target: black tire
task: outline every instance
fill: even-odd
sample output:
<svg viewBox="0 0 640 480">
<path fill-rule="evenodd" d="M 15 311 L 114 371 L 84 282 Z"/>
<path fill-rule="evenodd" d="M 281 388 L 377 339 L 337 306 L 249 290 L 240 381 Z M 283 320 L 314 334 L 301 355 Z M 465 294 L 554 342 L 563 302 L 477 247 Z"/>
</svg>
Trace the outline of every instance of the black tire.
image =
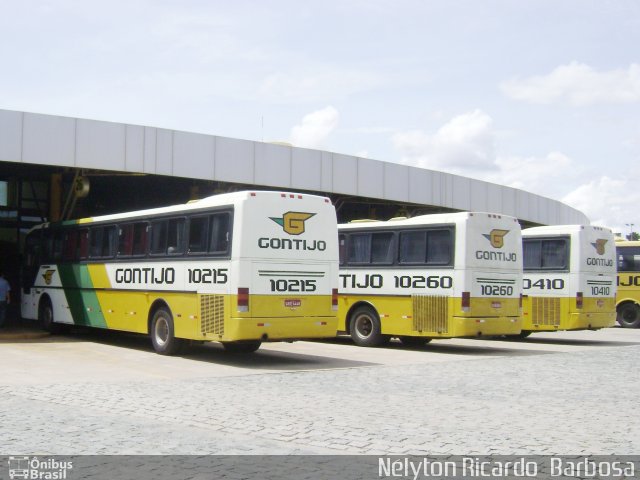
<svg viewBox="0 0 640 480">
<path fill-rule="evenodd" d="M 400 336 L 399 339 L 404 346 L 410 347 L 414 348 L 421 347 L 428 343 L 432 340 L 431 338 L 416 336 Z"/>
<path fill-rule="evenodd" d="M 519 334 L 515 335 L 515 338 L 522 339 L 524 339 L 528 337 L 533 333 L 532 331 L 522 330 Z"/>
<path fill-rule="evenodd" d="M 385 344 L 389 341 L 390 337 L 381 333 L 381 326 L 378 314 L 373 308 L 367 306 L 363 306 L 356 309 L 350 317 L 350 336 L 357 345 L 365 347 L 376 347 Z"/>
<path fill-rule="evenodd" d="M 149 332 L 154 350 L 159 354 L 164 355 L 173 355 L 179 352 L 185 346 L 185 340 L 176 338 L 175 333 L 173 320 L 171 312 L 167 308 L 161 307 L 155 311 L 151 321 L 151 327 Z"/>
<path fill-rule="evenodd" d="M 48 298 L 44 298 L 41 302 L 39 307 L 38 316 L 38 320 L 42 329 L 52 334 L 56 334 L 62 332 L 62 326 L 55 323 L 53 310 L 51 302 Z"/>
<path fill-rule="evenodd" d="M 252 353 L 256 351 L 260 348 L 262 341 L 238 341 L 236 342 L 222 342 L 224 348 L 226 352 L 232 353 L 236 353 L 245 354 Z"/>
<path fill-rule="evenodd" d="M 637 304 L 633 303 L 625 303 L 618 306 L 617 311 L 617 321 L 622 327 L 627 328 L 640 328 L 640 308 Z"/>
</svg>

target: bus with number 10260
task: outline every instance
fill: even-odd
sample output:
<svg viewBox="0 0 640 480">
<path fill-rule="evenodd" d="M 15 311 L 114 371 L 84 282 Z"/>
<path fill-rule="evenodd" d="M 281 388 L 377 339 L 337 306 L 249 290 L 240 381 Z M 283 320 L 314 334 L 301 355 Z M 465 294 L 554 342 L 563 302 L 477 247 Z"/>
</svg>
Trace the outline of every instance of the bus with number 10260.
<svg viewBox="0 0 640 480">
<path fill-rule="evenodd" d="M 25 319 L 39 319 L 46 329 L 54 331 L 71 324 L 149 334 L 155 351 L 162 354 L 175 354 L 189 341 L 218 341 L 230 352 L 253 352 L 265 341 L 334 337 L 336 333 L 338 255 L 336 237 L 336 212 L 328 198 L 306 194 L 254 191 L 223 194 L 175 206 L 42 225 L 34 228 L 26 238 L 21 314 Z"/>
<path fill-rule="evenodd" d="M 513 217 L 488 213 L 465 212 L 459 213 L 426 215 L 383 221 L 360 221 L 339 225 L 340 264 L 338 330 L 349 334 L 359 346 L 379 346 L 394 336 L 409 346 L 421 345 L 435 338 L 469 337 L 518 334 L 521 330 L 522 245 L 520 224 Z"/>
</svg>

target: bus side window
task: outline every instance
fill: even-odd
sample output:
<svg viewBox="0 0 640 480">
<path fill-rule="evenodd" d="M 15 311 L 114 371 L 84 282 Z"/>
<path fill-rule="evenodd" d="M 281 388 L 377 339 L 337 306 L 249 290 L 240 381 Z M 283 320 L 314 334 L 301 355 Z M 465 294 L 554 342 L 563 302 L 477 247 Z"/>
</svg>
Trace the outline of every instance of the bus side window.
<svg viewBox="0 0 640 480">
<path fill-rule="evenodd" d="M 76 258 L 82 260 L 86 260 L 88 256 L 88 245 L 89 229 L 83 229 L 79 231 L 78 247 L 77 254 Z"/>
<path fill-rule="evenodd" d="M 394 235 L 390 232 L 384 232 L 382 233 L 372 233 L 371 248 L 371 257 L 370 261 L 372 264 L 385 265 L 391 265 L 394 261 L 394 256 L 393 241 Z"/>
<path fill-rule="evenodd" d="M 190 218 L 189 226 L 188 249 L 189 254 L 205 253 L 207 250 L 206 241 L 207 243 L 208 217 L 203 216 L 199 217 L 194 217 Z"/>
<path fill-rule="evenodd" d="M 371 234 L 367 233 L 363 234 L 358 234 L 354 233 L 349 235 L 349 249 L 348 262 L 352 264 L 364 264 L 369 263 L 371 254 Z"/>
<path fill-rule="evenodd" d="M 565 240 L 544 240 L 542 243 L 542 267 L 552 269 L 562 269 L 567 267 L 566 243 Z"/>
<path fill-rule="evenodd" d="M 76 230 L 67 230 L 64 235 L 63 250 L 62 261 L 73 261 L 77 259 L 78 233 L 80 233 Z"/>
<path fill-rule="evenodd" d="M 153 255 L 164 255 L 167 251 L 167 237 L 168 223 L 167 219 L 162 221 L 151 222 L 151 238 L 150 242 L 149 253 Z"/>
<path fill-rule="evenodd" d="M 103 227 L 95 227 L 90 230 L 89 239 L 89 254 L 90 258 L 107 258 L 115 256 L 115 236 L 116 230 L 115 226 L 105 226 Z"/>
<path fill-rule="evenodd" d="M 542 262 L 541 258 L 542 256 L 542 244 L 540 240 L 535 240 L 523 239 L 523 254 L 524 270 L 529 270 L 540 269 Z"/>
<path fill-rule="evenodd" d="M 427 238 L 426 231 L 409 231 L 400 233 L 400 238 L 399 259 L 401 264 L 421 264 L 426 262 L 427 250 Z"/>
<path fill-rule="evenodd" d="M 339 237 L 339 261 L 340 265 L 344 265 L 346 261 L 346 237 L 344 234 L 340 234 Z"/>
<path fill-rule="evenodd" d="M 435 265 L 449 265 L 451 262 L 451 231 L 447 230 L 434 230 L 427 233 L 427 263 Z"/>
<path fill-rule="evenodd" d="M 119 230 L 118 256 L 131 256 L 133 249 L 133 227 L 132 223 L 127 225 L 122 225 Z"/>
<path fill-rule="evenodd" d="M 218 255 L 222 255 L 227 253 L 229 248 L 230 232 L 230 217 L 228 213 L 212 214 L 209 222 L 209 240 L 208 253 Z"/>
<path fill-rule="evenodd" d="M 184 254 L 185 218 L 179 218 L 177 219 L 170 219 L 168 223 L 167 240 L 167 254 L 172 255 Z"/>
<path fill-rule="evenodd" d="M 133 251 L 132 253 L 134 256 L 145 255 L 147 251 L 147 236 L 148 224 L 145 222 L 139 222 L 134 224 L 133 243 Z"/>
<path fill-rule="evenodd" d="M 626 272 L 640 271 L 640 248 L 636 247 L 618 247 L 617 251 L 618 257 L 618 270 Z"/>
</svg>

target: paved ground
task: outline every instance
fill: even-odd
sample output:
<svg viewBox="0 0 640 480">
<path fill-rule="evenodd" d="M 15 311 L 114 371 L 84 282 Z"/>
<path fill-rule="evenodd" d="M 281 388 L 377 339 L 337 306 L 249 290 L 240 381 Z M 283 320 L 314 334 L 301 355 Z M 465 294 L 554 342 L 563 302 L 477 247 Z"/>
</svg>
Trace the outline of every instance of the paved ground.
<svg viewBox="0 0 640 480">
<path fill-rule="evenodd" d="M 636 412 L 640 389 L 637 372 L 640 355 L 640 331 L 615 328 L 599 331 L 532 335 L 526 342 L 479 340 L 435 341 L 420 350 L 405 349 L 397 343 L 382 349 L 359 348 L 344 340 L 322 343 L 269 344 L 251 356 L 230 356 L 215 344 L 198 347 L 185 356 L 169 358 L 154 354 L 144 337 L 106 332 L 78 332 L 67 336 L 24 339 L 0 338 L 0 442 L 5 454 L 412 454 L 632 454 L 640 452 L 640 426 Z"/>
</svg>

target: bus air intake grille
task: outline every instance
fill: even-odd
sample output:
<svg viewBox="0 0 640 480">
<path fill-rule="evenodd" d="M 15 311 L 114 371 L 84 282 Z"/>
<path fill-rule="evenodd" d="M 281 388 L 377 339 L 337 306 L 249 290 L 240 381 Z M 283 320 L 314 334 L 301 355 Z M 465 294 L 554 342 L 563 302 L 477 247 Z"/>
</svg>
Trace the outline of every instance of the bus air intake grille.
<svg viewBox="0 0 640 480">
<path fill-rule="evenodd" d="M 534 325 L 559 326 L 561 317 L 560 304 L 560 298 L 534 297 L 532 299 L 531 320 Z"/>
<path fill-rule="evenodd" d="M 448 296 L 418 295 L 412 295 L 413 313 L 413 330 L 419 332 L 425 332 L 448 333 Z"/>
<path fill-rule="evenodd" d="M 211 334 L 224 335 L 224 295 L 201 295 L 200 299 L 201 305 L 201 334 Z"/>
</svg>

